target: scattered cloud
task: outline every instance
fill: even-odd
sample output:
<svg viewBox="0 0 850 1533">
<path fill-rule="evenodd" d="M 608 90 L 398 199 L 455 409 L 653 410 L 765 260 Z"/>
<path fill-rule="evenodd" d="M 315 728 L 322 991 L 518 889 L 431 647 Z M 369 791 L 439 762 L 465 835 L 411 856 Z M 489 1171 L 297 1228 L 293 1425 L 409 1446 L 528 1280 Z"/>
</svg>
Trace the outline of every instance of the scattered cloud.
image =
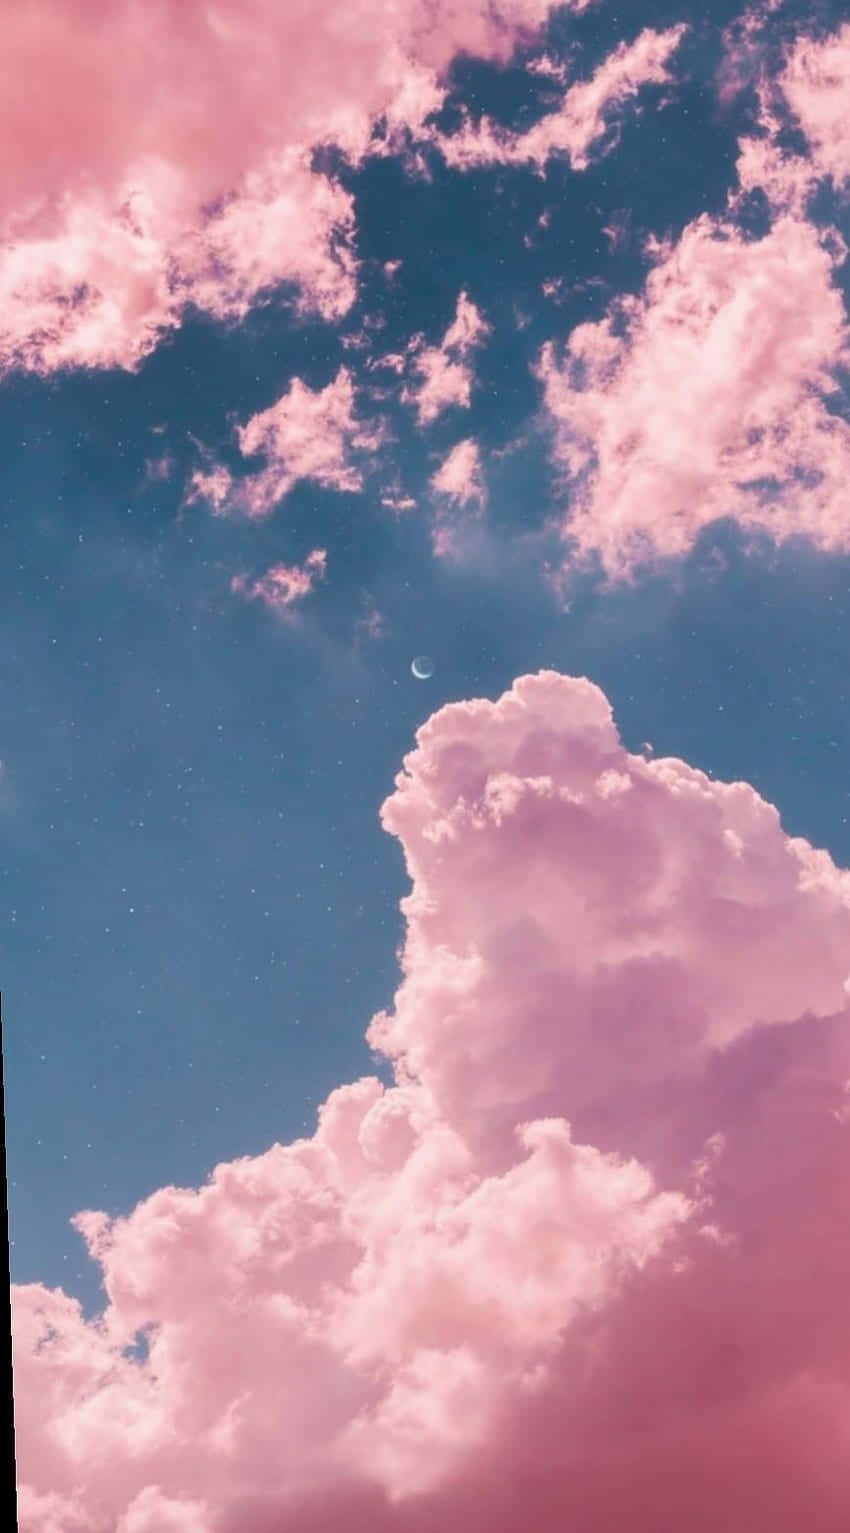
<svg viewBox="0 0 850 1533">
<path fill-rule="evenodd" d="M 444 496 L 455 506 L 483 505 L 486 499 L 486 491 L 483 478 L 480 451 L 476 440 L 469 438 L 461 441 L 454 446 L 440 467 L 431 478 L 431 486 L 439 495 Z"/>
<path fill-rule="evenodd" d="M 385 636 L 386 630 L 386 620 L 378 608 L 373 597 L 368 592 L 364 599 L 364 605 L 365 611 L 355 624 L 355 647 L 359 648 L 361 639 L 377 640 Z"/>
<path fill-rule="evenodd" d="M 458 296 L 456 313 L 439 346 L 425 346 L 421 337 L 415 337 L 408 348 L 409 364 L 417 381 L 406 386 L 402 393 L 402 400 L 415 406 L 419 425 L 429 425 L 450 406 L 469 408 L 474 379 L 471 358 L 490 333 L 490 326 L 465 291 Z M 393 368 L 398 360 L 394 355 L 381 359 L 381 365 Z"/>
<path fill-rule="evenodd" d="M 384 826 L 401 840 L 411 880 L 401 982 L 392 1011 L 374 1018 L 368 1040 L 394 1062 L 394 1086 L 368 1077 L 330 1093 L 314 1136 L 218 1167 L 201 1190 L 162 1188 L 122 1219 L 88 1211 L 75 1220 L 104 1274 L 108 1306 L 102 1320 L 85 1321 L 75 1300 L 34 1283 L 13 1289 L 18 1471 L 25 1533 L 142 1533 L 377 1529 L 377 1533 L 431 1533 L 460 1524 L 508 1533 L 532 1525 L 719 1528 L 739 1523 L 793 1533 L 804 1520 L 826 1533 L 842 1533 L 848 1494 L 847 1175 L 849 876 L 802 839 L 785 836 L 776 811 L 744 783 L 717 783 L 681 761 L 632 755 L 621 746 L 606 698 L 592 683 L 545 673 L 520 679 L 500 700 L 453 703 L 426 722 L 383 810 Z M 144 1360 L 123 1351 L 141 1331 L 149 1338 Z"/>
<path fill-rule="evenodd" d="M 327 563 L 326 550 L 316 549 L 309 554 L 301 566 L 274 565 L 262 576 L 252 581 L 241 575 L 233 578 L 231 582 L 231 590 L 250 600 L 259 600 L 273 610 L 279 612 L 286 611 L 295 603 L 301 600 L 313 590 L 317 581 L 325 576 Z"/>
<path fill-rule="evenodd" d="M 676 245 L 655 242 L 648 247 L 657 260 L 641 296 L 616 300 L 601 321 L 575 327 L 561 355 L 554 345 L 544 347 L 540 367 L 546 405 L 556 429 L 556 454 L 571 486 L 571 508 L 563 530 L 579 560 L 596 553 L 610 577 L 622 578 L 658 558 L 686 554 L 705 525 L 732 515 L 747 529 L 764 528 L 778 541 L 802 533 L 824 550 L 850 549 L 850 512 L 846 491 L 850 467 L 850 425 L 827 407 L 826 397 L 837 388 L 835 373 L 850 357 L 845 307 L 833 277 L 845 248 L 801 218 L 781 215 L 763 240 L 747 239 L 731 225 L 703 216 L 687 226 Z"/>
<path fill-rule="evenodd" d="M 310 479 L 327 488 L 354 493 L 363 486 L 363 470 L 357 456 L 374 454 L 383 439 L 383 426 L 361 422 L 355 412 L 355 391 L 351 372 L 342 366 L 333 381 L 323 389 L 313 391 L 299 378 L 294 378 L 285 394 L 274 405 L 252 417 L 237 433 L 242 456 L 262 455 L 267 459 L 266 468 L 238 480 L 222 464 L 192 474 L 188 499 L 207 501 L 215 512 L 234 511 L 255 518 L 267 516 L 299 480 Z"/>
<path fill-rule="evenodd" d="M 165 481 L 171 476 L 174 468 L 174 459 L 166 453 L 159 456 L 146 459 L 145 464 L 145 478 L 148 483 L 157 483 Z"/>
<path fill-rule="evenodd" d="M 665 84 L 670 80 L 669 61 L 688 29 L 681 25 L 659 32 L 646 27 L 632 44 L 620 43 L 587 81 L 576 82 L 567 89 L 559 109 L 547 114 L 528 131 L 519 135 L 500 128 L 484 117 L 476 126 L 468 119 L 460 131 L 449 136 L 434 132 L 431 138 L 449 164 L 463 170 L 480 165 L 506 165 L 533 164 L 540 171 L 551 157 L 558 154 L 567 156 L 574 171 L 586 170 L 593 152 L 597 155 L 610 151 L 618 139 L 617 113 L 647 85 Z"/>
<path fill-rule="evenodd" d="M 771 17 L 784 5 L 784 0 L 761 0 L 761 3 L 749 7 L 729 22 L 722 32 L 722 54 L 716 77 L 716 85 L 721 102 L 727 105 L 737 98 L 743 90 L 756 84 L 762 78 L 768 52 L 768 38 L 766 33 Z"/>
<path fill-rule="evenodd" d="M 436 519 L 432 541 L 435 553 L 440 556 L 456 552 L 458 528 L 457 512 L 473 507 L 479 515 L 486 505 L 486 491 L 479 448 L 475 439 L 469 438 L 457 443 L 431 478 L 431 488 L 441 502 Z"/>
<path fill-rule="evenodd" d="M 827 177 L 840 197 L 844 197 L 850 177 L 850 130 L 847 126 L 845 104 L 850 85 L 850 23 L 826 38 L 799 37 L 785 52 L 782 68 L 773 74 L 762 68 L 757 85 L 759 133 L 740 140 L 737 170 L 742 197 L 757 187 L 762 190 L 774 210 L 805 216 L 815 189 Z M 791 123 L 800 129 L 807 144 L 807 153 L 793 153 L 782 147 L 782 132 Z"/>
</svg>

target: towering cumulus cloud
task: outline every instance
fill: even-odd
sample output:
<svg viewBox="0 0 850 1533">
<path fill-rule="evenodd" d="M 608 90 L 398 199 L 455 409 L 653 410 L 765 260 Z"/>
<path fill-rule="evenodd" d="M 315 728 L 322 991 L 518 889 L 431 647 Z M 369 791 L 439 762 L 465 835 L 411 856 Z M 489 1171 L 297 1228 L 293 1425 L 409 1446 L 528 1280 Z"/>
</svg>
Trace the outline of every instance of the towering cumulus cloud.
<svg viewBox="0 0 850 1533">
<path fill-rule="evenodd" d="M 395 1063 L 393 1087 L 369 1077 L 331 1092 L 313 1137 L 217 1168 L 202 1190 L 161 1189 L 122 1220 L 87 1212 L 76 1220 L 103 1272 L 109 1303 L 100 1322 L 85 1322 L 73 1300 L 34 1284 L 14 1290 L 17 1426 L 23 1533 L 354 1533 L 432 1533 L 450 1528 L 648 1533 L 844 1533 L 850 1501 L 850 1176 L 849 876 L 804 841 L 786 836 L 775 810 L 744 783 L 719 784 L 677 759 L 647 760 L 622 748 L 605 696 L 591 682 L 545 673 L 520 679 L 503 698 L 447 706 L 422 728 L 382 818 L 403 844 L 411 879 L 402 978 L 392 1013 L 374 1018 L 368 1039 Z M 125 1350 L 142 1331 L 148 1355 Z"/>
<path fill-rule="evenodd" d="M 311 149 L 334 142 L 355 162 L 366 152 L 378 117 L 391 129 L 417 129 L 443 98 L 444 71 L 459 52 L 504 61 L 520 38 L 534 33 L 548 19 L 550 0 L 402 0 L 390 8 L 380 0 L 224 0 L 207 5 L 169 0 L 32 0 L 4 16 L 0 134 L 5 147 L 0 178 L 0 364 L 48 372 L 63 366 L 134 367 L 191 302 L 219 318 L 238 317 L 275 285 L 292 283 L 300 303 L 333 320 L 348 310 L 355 296 L 354 214 L 351 198 L 335 180 L 313 170 Z M 572 10 L 583 11 L 593 0 L 573 0 Z"/>
</svg>

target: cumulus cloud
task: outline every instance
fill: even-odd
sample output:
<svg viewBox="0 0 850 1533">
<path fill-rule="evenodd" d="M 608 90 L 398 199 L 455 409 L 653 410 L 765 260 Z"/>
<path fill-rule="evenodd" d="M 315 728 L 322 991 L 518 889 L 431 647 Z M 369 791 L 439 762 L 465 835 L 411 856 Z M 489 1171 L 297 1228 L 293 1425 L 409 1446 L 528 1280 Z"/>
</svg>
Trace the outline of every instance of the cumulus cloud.
<svg viewBox="0 0 850 1533">
<path fill-rule="evenodd" d="M 671 77 L 668 63 L 688 28 L 682 24 L 660 32 L 646 27 L 633 43 L 620 43 L 591 76 L 568 87 L 558 110 L 546 114 L 533 128 L 519 135 L 500 128 L 484 117 L 475 125 L 468 119 L 460 131 L 450 136 L 434 132 L 431 138 L 449 164 L 462 169 L 491 164 L 511 165 L 530 164 L 541 170 L 552 156 L 565 154 L 574 170 L 587 169 L 592 153 L 601 155 L 616 144 L 618 115 L 626 103 L 648 85 L 666 83 Z"/>
<path fill-rule="evenodd" d="M 455 317 L 438 346 L 425 346 L 422 337 L 414 337 L 409 346 L 406 359 L 394 353 L 381 360 L 381 365 L 397 371 L 409 365 L 416 378 L 402 390 L 402 401 L 414 405 L 419 425 L 429 425 L 450 406 L 469 408 L 474 377 L 471 359 L 490 332 L 490 326 L 464 290 L 458 297 Z"/>
<path fill-rule="evenodd" d="M 824 550 L 850 549 L 850 514 L 846 490 L 850 469 L 850 425 L 825 402 L 837 389 L 836 372 L 849 358 L 847 317 L 834 274 L 846 251 L 838 236 L 823 238 L 811 222 L 783 213 L 762 240 L 747 239 L 733 225 L 702 216 L 687 226 L 677 244 L 650 244 L 656 262 L 641 296 L 614 301 L 602 321 L 576 326 L 562 351 L 547 344 L 539 362 L 545 401 L 556 429 L 556 453 L 571 485 L 571 508 L 564 530 L 578 559 L 597 553 L 610 577 L 628 576 L 639 564 L 688 552 L 702 528 L 720 517 L 734 516 L 746 529 L 764 528 L 778 541 L 803 533 Z"/>
<path fill-rule="evenodd" d="M 843 1533 L 848 1501 L 848 1148 L 850 876 L 805 841 L 785 835 L 776 811 L 745 783 L 718 783 L 678 759 L 648 760 L 623 749 L 606 698 L 593 684 L 548 672 L 520 679 L 501 699 L 449 705 L 425 724 L 382 811 L 385 828 L 401 840 L 410 876 L 402 980 L 391 1012 L 374 1018 L 367 1038 L 394 1063 L 392 1087 L 369 1077 L 331 1092 L 312 1137 L 216 1168 L 203 1189 L 162 1188 L 123 1219 L 87 1212 L 76 1221 L 103 1273 L 109 1303 L 101 1320 L 84 1321 L 76 1301 L 36 1284 L 13 1290 L 18 1469 L 23 1533 L 320 1532 L 432 1533 L 460 1525 L 512 1533 L 531 1526 L 715 1533 L 719 1527 Z M 144 1359 L 125 1350 L 140 1332 L 149 1340 Z"/>
<path fill-rule="evenodd" d="M 84 0 L 70 8 L 60 0 L 40 0 L 11 14 L 4 27 L 4 87 L 0 104 L 0 135 L 7 146 L 0 191 L 0 365 L 46 372 L 65 366 L 134 368 L 192 303 L 221 318 L 236 318 L 279 283 L 294 283 L 299 303 L 333 320 L 348 310 L 356 293 L 352 200 L 335 180 L 312 170 L 311 149 L 334 142 L 355 161 L 368 151 L 378 117 L 393 131 L 421 129 L 423 116 L 442 100 L 445 71 L 458 52 L 506 61 L 519 37 L 531 36 L 549 17 L 550 0 L 496 0 L 492 5 L 404 0 L 389 12 L 381 0 L 288 0 L 222 0 L 214 6 L 177 6 L 156 0 L 141 7 L 132 0 Z"/>
<path fill-rule="evenodd" d="M 274 565 L 262 576 L 252 581 L 241 575 L 234 577 L 231 582 L 231 590 L 244 596 L 249 600 L 260 600 L 271 609 L 278 612 L 285 611 L 312 591 L 317 581 L 325 576 L 327 561 L 326 550 L 315 549 L 307 557 L 301 566 Z"/>
<path fill-rule="evenodd" d="M 384 437 L 381 424 L 361 422 L 356 413 L 354 383 L 350 372 L 344 366 L 324 389 L 313 391 L 300 378 L 294 378 L 285 394 L 272 406 L 252 417 L 237 432 L 240 450 L 244 456 L 262 455 L 267 459 L 266 468 L 238 480 L 221 464 L 197 471 L 191 477 L 188 495 L 190 501 L 204 500 L 219 514 L 233 510 L 254 518 L 266 517 L 299 480 L 310 479 L 327 488 L 354 493 L 363 486 L 363 471 L 357 457 L 374 454 Z"/>
</svg>

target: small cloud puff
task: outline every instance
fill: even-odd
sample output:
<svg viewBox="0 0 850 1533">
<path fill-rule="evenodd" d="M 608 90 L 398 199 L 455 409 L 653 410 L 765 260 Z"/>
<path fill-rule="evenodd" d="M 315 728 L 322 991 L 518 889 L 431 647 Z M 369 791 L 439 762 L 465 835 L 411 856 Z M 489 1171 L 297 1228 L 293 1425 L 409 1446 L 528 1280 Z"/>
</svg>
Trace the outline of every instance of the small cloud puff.
<svg viewBox="0 0 850 1533">
<path fill-rule="evenodd" d="M 244 596 L 249 600 L 260 600 L 271 609 L 278 612 L 283 612 L 312 592 L 317 581 L 325 576 L 327 564 L 326 550 L 315 549 L 307 557 L 301 566 L 274 565 L 262 576 L 252 581 L 243 576 L 235 576 L 231 582 L 231 590 Z"/>
<path fill-rule="evenodd" d="M 323 389 L 313 391 L 299 378 L 294 378 L 285 394 L 272 406 L 254 416 L 236 432 L 243 456 L 263 455 L 267 461 L 265 468 L 238 481 L 222 464 L 192 474 L 187 500 L 208 502 L 215 512 L 234 511 L 255 518 L 266 517 L 300 480 L 310 479 L 331 490 L 354 492 L 363 486 L 363 470 L 358 457 L 375 453 L 383 438 L 383 426 L 361 422 L 355 411 L 355 389 L 350 371 L 341 366 L 335 378 Z"/>
</svg>

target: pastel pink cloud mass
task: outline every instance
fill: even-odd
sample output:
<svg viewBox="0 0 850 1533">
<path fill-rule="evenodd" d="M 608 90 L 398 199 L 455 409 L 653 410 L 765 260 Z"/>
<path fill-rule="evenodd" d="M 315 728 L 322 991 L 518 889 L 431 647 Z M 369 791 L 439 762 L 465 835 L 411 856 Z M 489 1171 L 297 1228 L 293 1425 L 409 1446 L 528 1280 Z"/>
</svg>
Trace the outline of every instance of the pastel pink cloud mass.
<svg viewBox="0 0 850 1533">
<path fill-rule="evenodd" d="M 300 480 L 311 479 L 329 489 L 354 492 L 362 487 L 364 477 L 359 455 L 373 456 L 384 437 L 381 424 L 362 422 L 356 414 L 354 384 L 350 371 L 341 366 L 335 378 L 323 389 L 314 391 L 296 376 L 285 394 L 272 406 L 254 416 L 236 432 L 243 456 L 264 455 L 266 467 L 237 481 L 223 464 L 195 472 L 190 478 L 189 501 L 204 500 L 219 514 L 232 510 L 253 518 L 266 517 Z"/>
<path fill-rule="evenodd" d="M 519 135 L 497 127 L 485 116 L 477 126 L 468 121 L 458 133 L 451 135 L 431 134 L 448 164 L 463 168 L 486 164 L 533 164 L 540 170 L 554 154 L 566 154 L 574 171 L 587 169 L 592 151 L 600 154 L 615 146 L 616 113 L 645 86 L 670 81 L 669 61 L 688 28 L 680 24 L 661 33 L 646 27 L 632 44 L 620 43 L 603 62 L 590 79 L 570 85 L 558 110 L 546 114 L 533 128 Z"/>
<path fill-rule="evenodd" d="M 801 217 L 784 212 L 762 240 L 746 239 L 734 226 L 703 215 L 687 226 L 677 244 L 649 244 L 656 261 L 641 296 L 614 301 L 604 319 L 575 327 L 561 355 L 552 344 L 543 349 L 540 366 L 546 405 L 555 427 L 556 453 L 570 485 L 570 510 L 563 529 L 577 560 L 596 553 L 611 578 L 628 577 L 638 566 L 689 551 L 704 526 L 721 517 L 734 517 L 747 529 L 763 528 L 778 542 L 801 533 L 823 550 L 850 550 L 850 424 L 825 403 L 838 387 L 836 371 L 850 359 L 847 315 L 833 276 L 847 250 L 835 231 L 823 234 Z"/>
<path fill-rule="evenodd" d="M 355 161 L 369 151 L 376 119 L 383 116 L 391 130 L 421 130 L 423 116 L 442 101 L 446 69 L 459 52 L 506 62 L 519 39 L 533 36 L 549 16 L 550 0 L 403 0 L 389 8 L 380 0 L 224 0 L 214 6 L 178 5 L 169 0 L 36 0 L 11 10 L 4 20 L 0 135 L 6 147 L 0 183 L 0 365 L 48 372 L 66 366 L 135 368 L 191 302 L 220 318 L 237 318 L 282 282 L 294 284 L 299 303 L 333 320 L 348 310 L 356 293 L 353 201 L 337 182 L 310 169 L 310 149 L 334 141 Z M 573 0 L 574 11 L 587 9 L 588 0 Z"/>
<path fill-rule="evenodd" d="M 316 549 L 309 554 L 301 566 L 288 566 L 280 564 L 271 567 L 264 575 L 250 582 L 243 576 L 235 576 L 231 582 L 231 589 L 251 600 L 259 599 L 274 611 L 285 611 L 312 591 L 317 581 L 325 576 L 327 561 L 326 550 Z"/>
<path fill-rule="evenodd" d="M 850 876 L 803 839 L 786 836 L 776 811 L 745 783 L 718 783 L 680 760 L 631 755 L 620 743 L 607 699 L 593 683 L 546 672 L 521 678 L 500 700 L 450 704 L 425 723 L 381 816 L 402 843 L 410 877 L 401 983 L 391 1012 L 374 1017 L 367 1039 L 394 1063 L 393 1086 L 368 1077 L 330 1092 L 313 1136 L 217 1167 L 202 1189 L 162 1188 L 121 1219 L 86 1211 L 75 1221 L 103 1272 L 108 1304 L 100 1320 L 85 1321 L 75 1300 L 34 1283 L 13 1289 L 17 1450 L 21 1533 L 435 1533 L 567 1528 L 573 1533 L 846 1533 L 850 1491 L 850 1012 Z M 147 1358 L 124 1350 L 143 1332 Z"/>
<path fill-rule="evenodd" d="M 429 425 L 451 405 L 464 409 L 470 406 L 474 374 L 470 359 L 490 333 L 490 325 L 463 290 L 458 297 L 455 318 L 447 329 L 439 346 L 423 346 L 421 337 L 415 337 L 408 348 L 417 381 L 406 386 L 402 392 L 402 401 L 415 405 L 419 425 Z M 392 354 L 381 359 L 381 365 L 395 370 L 400 359 Z"/>
</svg>

